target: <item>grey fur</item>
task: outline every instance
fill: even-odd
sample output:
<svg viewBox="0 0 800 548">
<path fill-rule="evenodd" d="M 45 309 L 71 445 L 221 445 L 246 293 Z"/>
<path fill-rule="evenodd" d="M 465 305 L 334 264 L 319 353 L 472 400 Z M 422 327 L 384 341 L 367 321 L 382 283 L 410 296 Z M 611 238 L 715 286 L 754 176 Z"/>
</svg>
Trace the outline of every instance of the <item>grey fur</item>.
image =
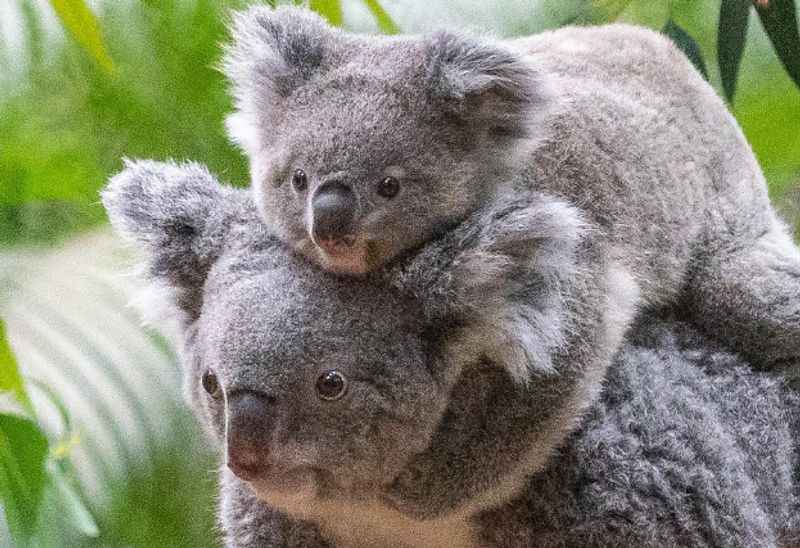
<svg viewBox="0 0 800 548">
<path fill-rule="evenodd" d="M 512 142 L 536 138 L 538 113 L 546 111 L 547 95 L 534 68 L 527 66 L 505 48 L 491 47 L 474 39 L 441 32 L 424 40 L 404 37 L 365 38 L 328 28 L 316 14 L 291 8 L 252 7 L 234 17 L 233 38 L 222 66 L 231 81 L 238 110 L 227 120 L 230 133 L 250 157 L 253 186 L 261 213 L 279 237 L 329 269 L 344 272 L 365 272 L 432 237 L 461 220 L 487 198 L 480 189 L 464 193 L 458 180 L 493 181 L 508 179 L 510 166 L 515 164 Z M 359 237 L 352 255 L 336 261 L 321 253 L 310 237 L 311 199 L 319 185 L 335 179 L 352 187 L 357 194 Z M 389 174 L 401 180 L 401 194 L 388 201 L 376 193 L 379 182 Z M 274 92 L 282 78 L 287 64 L 304 75 L 287 96 Z M 310 178 L 307 190 L 298 193 L 289 182 L 293 170 L 303 168 Z M 296 43 L 314 44 L 314 54 L 307 58 L 296 54 Z M 437 184 L 452 179 L 454 184 Z"/>
<path fill-rule="evenodd" d="M 147 250 L 147 260 L 141 267 L 147 277 L 153 280 L 164 280 L 158 287 L 172 294 L 166 297 L 170 305 L 160 304 L 162 312 L 153 316 L 174 316 L 182 328 L 199 317 L 202 300 L 201 295 L 203 282 L 210 266 L 218 257 L 230 219 L 230 198 L 236 194 L 223 186 L 203 184 L 212 177 L 205 167 L 194 163 L 175 164 L 150 161 L 125 161 L 125 170 L 111 179 L 101 195 L 107 210 L 116 212 L 109 217 L 115 229 L 124 239 Z"/>
<path fill-rule="evenodd" d="M 621 334 L 613 317 L 626 289 L 608 278 L 608 256 L 573 206 L 536 195 L 518 196 L 484 209 L 395 268 L 362 278 L 336 278 L 291 253 L 264 227 L 247 192 L 221 188 L 207 172 L 192 165 L 131 164 L 111 182 L 103 197 L 113 223 L 142 248 L 145 264 L 167 266 L 144 270 L 151 283 L 167 284 L 175 290 L 165 305 L 184 310 L 183 293 L 196 296 L 180 332 L 188 398 L 209 430 L 224 446 L 228 396 L 245 391 L 269 396 L 271 419 L 264 425 L 262 461 L 270 467 L 248 483 L 222 470 L 221 520 L 227 546 L 310 548 L 600 546 L 788 546 L 798 541 L 798 397 L 777 380 L 752 371 L 681 323 L 666 319 L 644 324 L 607 371 Z M 541 313 L 562 327 L 548 352 L 550 363 L 521 383 L 492 362 L 505 356 L 478 350 L 472 316 L 480 301 L 492 309 L 511 301 L 530 324 Z M 344 398 L 327 403 L 314 396 L 316 375 L 333 367 L 351 379 Z M 200 376 L 214 369 L 224 390 L 220 397 L 210 397 L 200 388 Z M 195 238 L 169 239 L 175 223 L 196 227 Z M 201 264 L 197 277 L 179 275 L 192 264 Z"/>
<path fill-rule="evenodd" d="M 566 28 L 514 41 L 496 42 L 448 33 L 417 37 L 361 37 L 328 28 L 319 18 L 299 9 L 254 7 L 237 15 L 225 67 L 239 102 L 231 127 L 234 138 L 247 144 L 256 199 L 263 219 L 281 239 L 328 270 L 353 274 L 371 271 L 453 227 L 485 203 L 531 192 L 572 205 L 595 235 L 593 242 L 606 253 L 618 279 L 628 277 L 629 295 L 637 292 L 640 309 L 684 301 L 705 330 L 761 366 L 774 366 L 800 357 L 800 253 L 770 204 L 761 170 L 735 121 L 718 96 L 667 38 L 648 30 L 622 25 L 593 28 Z M 335 256 L 323 252 L 310 238 L 311 198 L 321 183 L 334 178 L 353 188 L 359 201 L 355 243 L 349 253 Z M 400 179 L 402 192 L 390 201 L 375 195 L 376 184 L 388 173 Z M 274 94 L 271 79 L 281 80 L 285 63 L 303 74 L 285 94 Z M 308 189 L 299 193 L 286 183 L 298 167 L 310 177 Z M 299 55 L 295 44 L 314 44 L 313 56 Z M 537 370 L 537 364 L 511 363 L 512 371 Z M 472 317 L 477 324 L 493 323 L 476 308 Z M 507 315 L 522 315 L 512 308 Z"/>
</svg>

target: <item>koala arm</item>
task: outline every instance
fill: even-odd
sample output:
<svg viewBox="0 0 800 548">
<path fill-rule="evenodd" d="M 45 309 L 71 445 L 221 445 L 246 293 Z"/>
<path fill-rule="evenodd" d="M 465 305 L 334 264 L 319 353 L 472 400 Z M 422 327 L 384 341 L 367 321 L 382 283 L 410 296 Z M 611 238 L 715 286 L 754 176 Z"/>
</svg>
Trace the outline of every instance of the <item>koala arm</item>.
<svg viewBox="0 0 800 548">
<path fill-rule="evenodd" d="M 514 195 L 501 195 L 465 220 L 462 224 L 426 246 L 415 255 L 389 269 L 387 273 L 391 284 L 418 299 L 428 320 L 443 333 L 462 327 L 482 331 L 483 349 L 472 348 L 475 356 L 481 352 L 506 369 L 515 379 L 525 383 L 535 372 L 554 372 L 553 355 L 566 348 L 568 335 L 585 314 L 582 308 L 604 310 L 612 300 L 618 314 L 605 316 L 599 320 L 610 331 L 625 331 L 639 295 L 633 280 L 613 258 L 601 233 L 585 221 L 580 210 L 553 196 L 536 192 L 521 192 Z"/>
<path fill-rule="evenodd" d="M 224 534 L 224 543 L 227 548 L 333 548 L 332 544 L 323 539 L 317 527 L 309 522 L 295 520 L 259 501 L 249 487 L 226 470 L 222 474 L 219 521 Z"/>
<path fill-rule="evenodd" d="M 422 301 L 425 315 L 430 319 L 457 323 L 470 320 L 490 306 L 500 306 L 522 288 L 536 281 L 546 286 L 574 274 L 573 257 L 588 227 L 578 211 L 564 202 L 540 193 L 529 193 L 512 196 L 500 196 L 473 214 L 458 226 L 424 247 L 413 257 L 394 266 L 388 273 L 392 284 Z M 534 260 L 538 266 L 532 269 Z"/>
<path fill-rule="evenodd" d="M 404 512 L 430 519 L 455 511 L 475 511 L 506 501 L 522 488 L 525 478 L 543 467 L 550 456 L 579 421 L 584 410 L 596 399 L 604 374 L 635 311 L 637 293 L 633 283 L 606 248 L 601 233 L 586 224 L 578 210 L 553 197 L 535 192 L 511 197 L 500 197 L 451 232 L 388 272 L 395 286 L 416 296 L 439 334 L 441 360 L 452 384 L 450 401 L 428 449 L 416 456 L 395 483 L 389 500 Z"/>
</svg>

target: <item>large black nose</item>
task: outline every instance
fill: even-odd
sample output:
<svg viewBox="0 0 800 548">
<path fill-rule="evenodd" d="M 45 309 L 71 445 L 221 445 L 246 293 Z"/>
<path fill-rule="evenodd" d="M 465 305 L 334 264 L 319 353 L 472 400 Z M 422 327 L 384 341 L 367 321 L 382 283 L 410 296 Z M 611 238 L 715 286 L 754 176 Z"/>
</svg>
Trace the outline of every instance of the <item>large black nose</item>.
<svg viewBox="0 0 800 548">
<path fill-rule="evenodd" d="M 269 452 L 268 447 L 272 424 L 274 423 L 273 398 L 261 393 L 251 392 L 239 392 L 231 395 L 227 402 L 227 418 L 226 431 L 227 453 L 227 465 L 236 475 L 245 480 L 255 478 L 265 465 Z"/>
<path fill-rule="evenodd" d="M 337 240 L 352 233 L 356 210 L 356 200 L 354 192 L 347 186 L 340 182 L 332 181 L 324 184 L 318 189 L 312 200 L 312 228 L 314 239 L 318 242 L 322 241 Z"/>
</svg>

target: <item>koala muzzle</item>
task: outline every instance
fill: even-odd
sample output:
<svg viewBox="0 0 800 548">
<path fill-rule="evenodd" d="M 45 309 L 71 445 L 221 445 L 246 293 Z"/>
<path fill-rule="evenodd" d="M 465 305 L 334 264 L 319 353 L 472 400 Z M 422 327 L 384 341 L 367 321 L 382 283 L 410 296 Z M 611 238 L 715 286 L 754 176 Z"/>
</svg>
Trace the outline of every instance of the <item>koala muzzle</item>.
<svg viewBox="0 0 800 548">
<path fill-rule="evenodd" d="M 341 242 L 346 241 L 348 236 L 352 233 L 356 216 L 357 202 L 354 192 L 347 186 L 340 182 L 332 181 L 322 185 L 315 194 L 312 200 L 312 235 L 317 245 L 327 242 Z"/>
<path fill-rule="evenodd" d="M 265 394 L 249 391 L 236 393 L 228 397 L 227 408 L 226 437 L 227 465 L 235 475 L 245 480 L 253 479 L 258 476 L 268 462 L 268 449 L 274 414 L 273 398 Z"/>
</svg>

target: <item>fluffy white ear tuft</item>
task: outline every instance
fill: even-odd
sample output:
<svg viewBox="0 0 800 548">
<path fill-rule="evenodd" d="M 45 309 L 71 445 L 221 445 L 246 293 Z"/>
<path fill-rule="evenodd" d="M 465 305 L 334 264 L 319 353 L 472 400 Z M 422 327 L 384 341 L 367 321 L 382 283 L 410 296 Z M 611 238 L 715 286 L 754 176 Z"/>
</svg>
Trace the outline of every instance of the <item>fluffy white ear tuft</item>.
<svg viewBox="0 0 800 548">
<path fill-rule="evenodd" d="M 226 131 L 231 141 L 249 158 L 254 158 L 260 150 L 261 144 L 258 127 L 254 120 L 240 111 L 237 111 L 228 115 L 225 120 Z"/>
<path fill-rule="evenodd" d="M 274 9 L 266 6 L 253 6 L 245 10 L 232 13 L 231 41 L 226 47 L 220 68 L 229 80 L 236 110 L 233 120 L 228 122 L 228 131 L 233 141 L 245 151 L 257 150 L 261 145 L 260 124 L 269 124 L 274 112 L 281 109 L 286 99 L 297 89 L 331 64 L 328 59 L 337 33 L 318 15 L 310 10 L 287 6 Z"/>
<path fill-rule="evenodd" d="M 160 309 L 166 313 L 160 315 L 179 316 L 185 325 L 197 317 L 201 303 L 202 287 L 207 273 L 222 249 L 234 209 L 238 205 L 237 191 L 221 186 L 207 170 L 200 164 L 125 160 L 125 170 L 112 177 L 102 193 L 102 200 L 112 225 L 117 233 L 141 252 L 142 260 L 140 267 L 146 280 L 163 295 L 168 295 Z"/>
</svg>

